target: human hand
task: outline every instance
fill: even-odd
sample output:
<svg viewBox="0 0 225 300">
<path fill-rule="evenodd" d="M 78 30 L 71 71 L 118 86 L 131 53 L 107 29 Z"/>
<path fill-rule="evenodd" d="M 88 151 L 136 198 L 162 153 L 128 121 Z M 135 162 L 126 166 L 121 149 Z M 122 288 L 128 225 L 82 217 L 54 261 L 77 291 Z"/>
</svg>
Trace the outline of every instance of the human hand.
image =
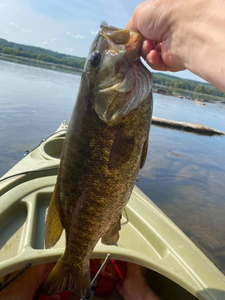
<svg viewBox="0 0 225 300">
<path fill-rule="evenodd" d="M 182 57 L 179 57 L 178 52 L 176 48 L 180 47 L 179 36 L 179 18 L 176 20 L 177 10 L 182 10 L 182 5 L 179 4 L 179 1 L 170 0 L 166 1 L 160 0 L 150 0 L 141 3 L 137 6 L 130 20 L 127 25 L 127 28 L 135 31 L 139 31 L 146 39 L 143 44 L 142 49 L 142 56 L 150 66 L 154 69 L 162 71 L 178 71 L 186 69 L 185 63 Z"/>
<path fill-rule="evenodd" d="M 201 0 L 147 0 L 137 6 L 130 20 L 127 25 L 128 29 L 140 32 L 146 39 L 143 44 L 142 49 L 142 56 L 153 69 L 161 71 L 180 71 L 186 69 L 196 74 L 220 89 L 225 92 L 225 44 L 224 40 L 225 22 L 224 16 L 225 6 L 225 2 L 218 0 L 213 1 Z"/>
<path fill-rule="evenodd" d="M 207 30 L 205 19 L 205 16 L 210 16 L 210 2 L 203 0 L 196 1 L 190 0 L 182 1 L 184 0 L 149 0 L 139 4 L 135 9 L 131 18 L 127 25 L 127 28 L 135 31 L 139 31 L 146 39 L 143 44 L 142 51 L 142 55 L 146 61 L 153 69 L 163 71 L 180 71 L 187 68 L 192 71 L 192 64 L 197 56 L 198 55 L 195 50 L 200 51 L 199 47 L 203 45 Z"/>
</svg>

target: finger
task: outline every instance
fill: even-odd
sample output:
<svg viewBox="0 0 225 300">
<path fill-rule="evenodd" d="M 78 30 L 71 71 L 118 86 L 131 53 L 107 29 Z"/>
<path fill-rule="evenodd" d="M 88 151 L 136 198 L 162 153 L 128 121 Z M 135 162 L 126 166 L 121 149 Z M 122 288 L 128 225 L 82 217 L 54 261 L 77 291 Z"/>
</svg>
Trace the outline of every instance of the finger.
<svg viewBox="0 0 225 300">
<path fill-rule="evenodd" d="M 138 29 L 138 25 L 139 21 L 138 21 L 141 9 L 141 8 L 143 5 L 141 2 L 135 9 L 131 18 L 127 24 L 126 29 L 137 31 L 139 31 Z"/>
<path fill-rule="evenodd" d="M 126 29 L 137 31 L 137 29 L 135 25 L 134 26 L 133 18 L 131 18 L 127 24 L 126 27 Z"/>
<path fill-rule="evenodd" d="M 133 30 L 141 33 L 145 38 L 149 38 L 149 28 L 148 13 L 146 16 L 146 6 L 147 4 L 145 0 L 144 2 L 140 3 L 134 10 L 133 14 L 131 18 L 127 24 L 126 29 Z"/>
<path fill-rule="evenodd" d="M 145 59 L 147 55 L 151 50 L 155 49 L 154 43 L 153 42 L 149 40 L 145 40 L 143 43 L 142 47 L 141 52 L 142 57 Z"/>
<path fill-rule="evenodd" d="M 156 46 L 158 44 L 162 42 L 160 41 L 156 40 L 158 41 L 154 41 L 154 45 Z"/>
<path fill-rule="evenodd" d="M 164 63 L 162 59 L 161 55 L 158 51 L 154 50 L 151 50 L 146 57 L 146 61 L 152 69 L 162 71 L 168 71 L 168 69 Z"/>
<path fill-rule="evenodd" d="M 162 52 L 162 43 L 160 43 L 162 42 L 158 43 L 155 45 L 155 49 L 160 53 Z"/>
</svg>

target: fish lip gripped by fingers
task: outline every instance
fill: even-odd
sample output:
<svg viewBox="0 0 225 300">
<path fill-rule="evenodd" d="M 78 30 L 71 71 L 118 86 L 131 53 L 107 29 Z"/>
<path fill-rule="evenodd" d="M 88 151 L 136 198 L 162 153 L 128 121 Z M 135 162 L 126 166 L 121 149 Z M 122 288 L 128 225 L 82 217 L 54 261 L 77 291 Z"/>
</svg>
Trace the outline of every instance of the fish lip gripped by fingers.
<svg viewBox="0 0 225 300">
<path fill-rule="evenodd" d="M 100 86 L 99 91 L 104 92 L 110 89 L 118 90 L 123 83 L 126 78 L 129 67 L 133 69 L 133 64 L 140 59 L 142 42 L 144 41 L 144 37 L 139 33 L 134 31 L 119 29 L 113 26 L 109 25 L 105 22 L 102 22 L 100 28 L 99 34 L 106 39 L 108 43 L 108 47 L 107 52 L 112 55 L 116 55 L 120 52 L 126 52 L 126 59 L 127 63 L 126 70 L 120 70 L 125 68 L 123 63 L 118 71 L 118 73 L 125 71 L 123 79 L 119 82 L 118 82 L 113 85 L 104 85 Z M 116 39 L 114 38 L 117 33 Z M 131 87 L 130 91 L 133 89 Z M 129 92 L 128 90 L 125 92 Z"/>
<path fill-rule="evenodd" d="M 143 70 L 143 66 L 140 62 L 141 47 L 144 39 L 142 35 L 139 33 L 125 29 L 119 29 L 103 23 L 98 34 L 95 39 L 92 45 L 91 51 L 89 55 L 90 59 L 94 58 L 103 57 L 96 69 L 95 77 L 101 76 L 101 80 L 96 84 L 91 85 L 91 82 L 97 82 L 98 79 L 91 79 L 89 87 L 94 96 L 93 99 L 93 106 L 100 119 L 105 122 L 115 121 L 139 106 L 142 96 L 137 90 L 137 85 L 143 87 L 146 82 L 146 79 L 142 84 L 139 78 L 143 78 L 146 76 L 142 76 Z M 86 67 L 87 71 L 93 72 L 92 66 L 87 62 Z M 150 89 L 146 88 L 144 94 L 146 97 L 149 92 L 150 94 Z M 147 81 L 147 86 L 151 87 L 151 83 Z"/>
</svg>

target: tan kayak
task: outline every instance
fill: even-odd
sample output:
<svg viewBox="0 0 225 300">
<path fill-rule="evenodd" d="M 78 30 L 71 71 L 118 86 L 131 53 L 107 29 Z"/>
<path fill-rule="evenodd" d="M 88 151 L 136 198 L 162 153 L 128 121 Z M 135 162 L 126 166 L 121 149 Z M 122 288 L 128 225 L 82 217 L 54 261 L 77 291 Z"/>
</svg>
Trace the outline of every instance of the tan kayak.
<svg viewBox="0 0 225 300">
<path fill-rule="evenodd" d="M 225 300 L 225 277 L 213 264 L 150 199 L 145 196 L 136 186 L 123 213 L 121 234 L 118 245 L 108 246 L 98 243 L 91 257 L 104 259 L 109 252 L 112 259 L 137 263 L 149 269 L 147 276 L 155 290 L 163 290 L 164 299 L 174 299 Z M 39 146 L 25 157 L 6 174 L 2 178 L 9 178 L 0 182 L 0 278 L 3 283 L 5 275 L 24 268 L 30 263 L 34 265 L 58 261 L 64 250 L 65 241 L 64 234 L 52 249 L 44 250 L 44 226 L 46 213 L 56 181 L 57 169 L 59 164 L 63 141 L 68 127 L 64 122 L 55 133 Z M 118 296 L 114 295 L 109 299 L 117 299 Z"/>
</svg>

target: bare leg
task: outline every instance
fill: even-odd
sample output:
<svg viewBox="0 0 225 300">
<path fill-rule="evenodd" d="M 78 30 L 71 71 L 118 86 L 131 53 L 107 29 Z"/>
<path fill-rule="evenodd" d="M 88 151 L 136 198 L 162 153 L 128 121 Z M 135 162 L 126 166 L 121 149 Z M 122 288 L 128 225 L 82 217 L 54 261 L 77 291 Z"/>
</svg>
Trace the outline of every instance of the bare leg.
<svg viewBox="0 0 225 300">
<path fill-rule="evenodd" d="M 127 263 L 127 273 L 125 278 L 122 283 L 117 286 L 117 289 L 121 296 L 126 300 L 160 300 L 160 298 L 152 291 L 148 285 L 144 276 L 145 272 L 145 268 L 142 267 L 138 265 L 131 263 Z"/>
<path fill-rule="evenodd" d="M 33 299 L 34 296 L 36 291 L 42 283 L 43 283 L 55 264 L 56 263 L 48 263 L 50 264 L 46 264 L 38 265 L 34 266 L 29 269 L 23 274 L 13 282 L 1 292 L 0 293 L 0 300 L 28 300 Z M 19 272 L 16 272 L 11 274 L 8 280 L 18 273 Z"/>
</svg>

